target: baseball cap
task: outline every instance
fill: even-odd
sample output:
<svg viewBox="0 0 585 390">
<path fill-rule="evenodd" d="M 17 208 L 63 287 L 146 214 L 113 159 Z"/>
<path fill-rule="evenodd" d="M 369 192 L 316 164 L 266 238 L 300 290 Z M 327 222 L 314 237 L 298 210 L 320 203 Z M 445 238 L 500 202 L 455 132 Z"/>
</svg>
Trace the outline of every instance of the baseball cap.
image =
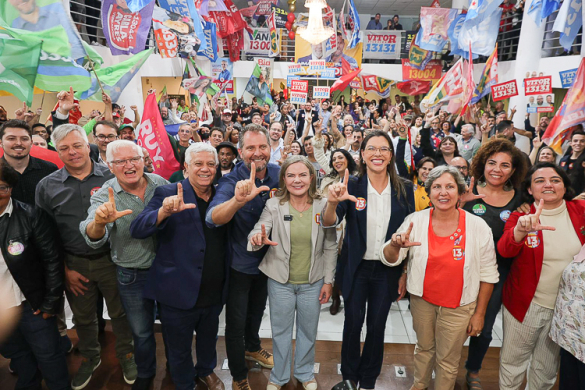
<svg viewBox="0 0 585 390">
<path fill-rule="evenodd" d="M 115 118 L 120 118 L 120 117 L 119 113 L 115 112 L 111 115 Z"/>
<path fill-rule="evenodd" d="M 223 114 L 230 114 L 232 113 L 230 109 L 227 108 L 223 110 Z"/>
<path fill-rule="evenodd" d="M 413 119 L 412 115 L 405 115 L 403 119 L 406 120 L 411 120 Z"/>
<path fill-rule="evenodd" d="M 225 147 L 229 147 L 233 152 L 236 156 L 238 156 L 238 152 L 236 147 L 230 142 L 225 141 L 223 142 L 222 142 L 217 146 L 216 147 L 217 152 L 219 153 L 221 149 Z"/>
</svg>

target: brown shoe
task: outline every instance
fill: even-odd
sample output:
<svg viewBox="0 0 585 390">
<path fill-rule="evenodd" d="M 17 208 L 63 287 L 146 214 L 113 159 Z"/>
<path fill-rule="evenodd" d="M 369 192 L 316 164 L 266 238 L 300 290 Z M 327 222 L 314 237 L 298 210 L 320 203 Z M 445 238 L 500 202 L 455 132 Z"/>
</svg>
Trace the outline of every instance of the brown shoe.
<svg viewBox="0 0 585 390">
<path fill-rule="evenodd" d="M 247 379 L 243 379 L 245 380 L 237 381 L 233 381 L 232 384 L 232 390 L 251 390 Z"/>
<path fill-rule="evenodd" d="M 197 380 L 198 380 L 200 384 L 204 384 L 209 390 L 225 390 L 225 386 L 223 382 L 221 380 L 215 373 L 211 373 L 210 375 L 203 377 L 198 377 Z"/>
<path fill-rule="evenodd" d="M 245 354 L 245 359 L 257 362 L 263 367 L 272 369 L 274 366 L 273 354 L 262 348 L 258 351 L 254 352 L 250 352 L 246 351 Z"/>
</svg>

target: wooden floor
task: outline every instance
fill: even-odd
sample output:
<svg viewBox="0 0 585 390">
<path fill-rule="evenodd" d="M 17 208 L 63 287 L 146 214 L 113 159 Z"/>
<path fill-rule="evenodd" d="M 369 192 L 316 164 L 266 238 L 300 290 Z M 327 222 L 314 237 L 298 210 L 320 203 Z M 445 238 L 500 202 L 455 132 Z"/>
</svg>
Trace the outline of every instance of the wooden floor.
<svg viewBox="0 0 585 390">
<path fill-rule="evenodd" d="M 410 389 L 413 379 L 413 354 L 414 346 L 406 344 L 386 344 L 382 372 L 376 384 L 376 389 Z M 100 367 L 96 370 L 87 390 L 107 389 L 112 390 L 130 389 L 131 387 L 124 382 L 121 369 L 115 356 L 114 344 L 115 338 L 108 323 L 105 335 L 99 337 L 102 347 L 102 362 Z M 337 372 L 337 366 L 340 361 L 341 342 L 317 341 L 316 346 L 316 362 L 320 364 L 320 370 L 316 378 L 321 389 L 327 390 L 343 379 Z M 499 348 L 490 348 L 485 359 L 481 377 L 484 390 L 498 390 L 498 368 Z M 170 376 L 165 367 L 166 362 L 161 334 L 157 332 L 157 373 L 154 385 L 154 390 L 167 389 L 175 389 Z M 224 382 L 228 390 L 231 386 L 232 381 L 228 370 L 222 370 L 222 363 L 226 357 L 224 337 L 220 337 L 217 344 L 218 356 L 218 366 L 215 372 Z M 270 370 L 266 369 L 259 370 L 254 368 L 249 372 L 249 380 L 252 389 L 256 390 L 265 389 L 268 381 Z M 5 390 L 13 389 L 17 378 L 8 372 L 8 361 L 0 356 L 0 389 Z M 467 389 L 464 377 L 465 373 L 464 366 L 468 349 L 464 346 L 457 383 L 454 389 Z M 71 375 L 75 373 L 81 362 L 81 357 L 76 349 L 68 357 L 69 370 Z M 406 366 L 406 378 L 396 378 L 395 366 Z M 302 386 L 293 379 L 284 388 L 288 390 L 296 389 L 302 390 Z M 69 335 L 75 346 L 77 336 L 74 330 L 69 330 Z M 272 340 L 263 340 L 263 347 L 271 349 Z M 558 384 L 553 388 L 558 390 Z"/>
</svg>

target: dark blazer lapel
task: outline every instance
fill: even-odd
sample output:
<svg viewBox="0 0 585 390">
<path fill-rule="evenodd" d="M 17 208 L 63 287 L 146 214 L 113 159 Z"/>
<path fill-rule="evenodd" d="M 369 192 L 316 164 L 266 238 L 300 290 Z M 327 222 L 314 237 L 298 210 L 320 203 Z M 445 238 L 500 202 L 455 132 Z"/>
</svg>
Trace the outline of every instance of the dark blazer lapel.
<svg viewBox="0 0 585 390">
<path fill-rule="evenodd" d="M 368 181 L 367 176 L 360 176 L 357 181 L 356 192 L 354 196 L 357 198 L 362 198 L 366 200 L 366 205 L 364 209 L 360 211 L 356 209 L 356 214 L 363 246 L 365 248 L 367 244 L 367 209 L 368 205 L 367 203 Z M 356 203 L 350 202 L 352 207 L 356 207 Z"/>
<path fill-rule="evenodd" d="M 185 204 L 190 203 L 197 205 L 197 203 L 194 189 L 187 178 L 181 182 L 183 189 L 183 199 Z M 206 222 L 205 221 L 201 221 L 198 208 L 191 209 L 185 210 L 180 213 L 186 213 L 195 220 L 194 224 L 197 232 L 199 235 L 201 240 L 205 240 L 203 229 L 201 224 Z"/>
<path fill-rule="evenodd" d="M 397 197 L 397 193 L 395 188 L 391 184 L 391 216 L 388 227 L 386 235 L 386 241 L 390 240 L 391 236 L 395 232 L 404 220 L 405 216 L 404 215 L 404 210 L 401 208 L 399 208 L 399 201 Z"/>
</svg>

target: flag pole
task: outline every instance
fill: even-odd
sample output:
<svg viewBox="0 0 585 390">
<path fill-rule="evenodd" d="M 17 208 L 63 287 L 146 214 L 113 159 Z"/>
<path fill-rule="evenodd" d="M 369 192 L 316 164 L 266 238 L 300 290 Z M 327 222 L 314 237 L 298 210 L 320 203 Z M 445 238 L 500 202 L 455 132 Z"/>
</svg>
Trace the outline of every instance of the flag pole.
<svg viewBox="0 0 585 390">
<path fill-rule="evenodd" d="M 43 92 L 41 103 L 41 109 L 42 109 L 44 102 L 46 92 L 44 89 Z"/>
<path fill-rule="evenodd" d="M 88 55 L 87 58 L 89 62 L 89 64 L 96 78 L 98 84 L 103 94 L 106 94 L 105 90 L 104 90 L 101 82 L 100 81 L 96 71 L 94 67 L 94 64 L 92 60 L 91 60 Z"/>
</svg>

